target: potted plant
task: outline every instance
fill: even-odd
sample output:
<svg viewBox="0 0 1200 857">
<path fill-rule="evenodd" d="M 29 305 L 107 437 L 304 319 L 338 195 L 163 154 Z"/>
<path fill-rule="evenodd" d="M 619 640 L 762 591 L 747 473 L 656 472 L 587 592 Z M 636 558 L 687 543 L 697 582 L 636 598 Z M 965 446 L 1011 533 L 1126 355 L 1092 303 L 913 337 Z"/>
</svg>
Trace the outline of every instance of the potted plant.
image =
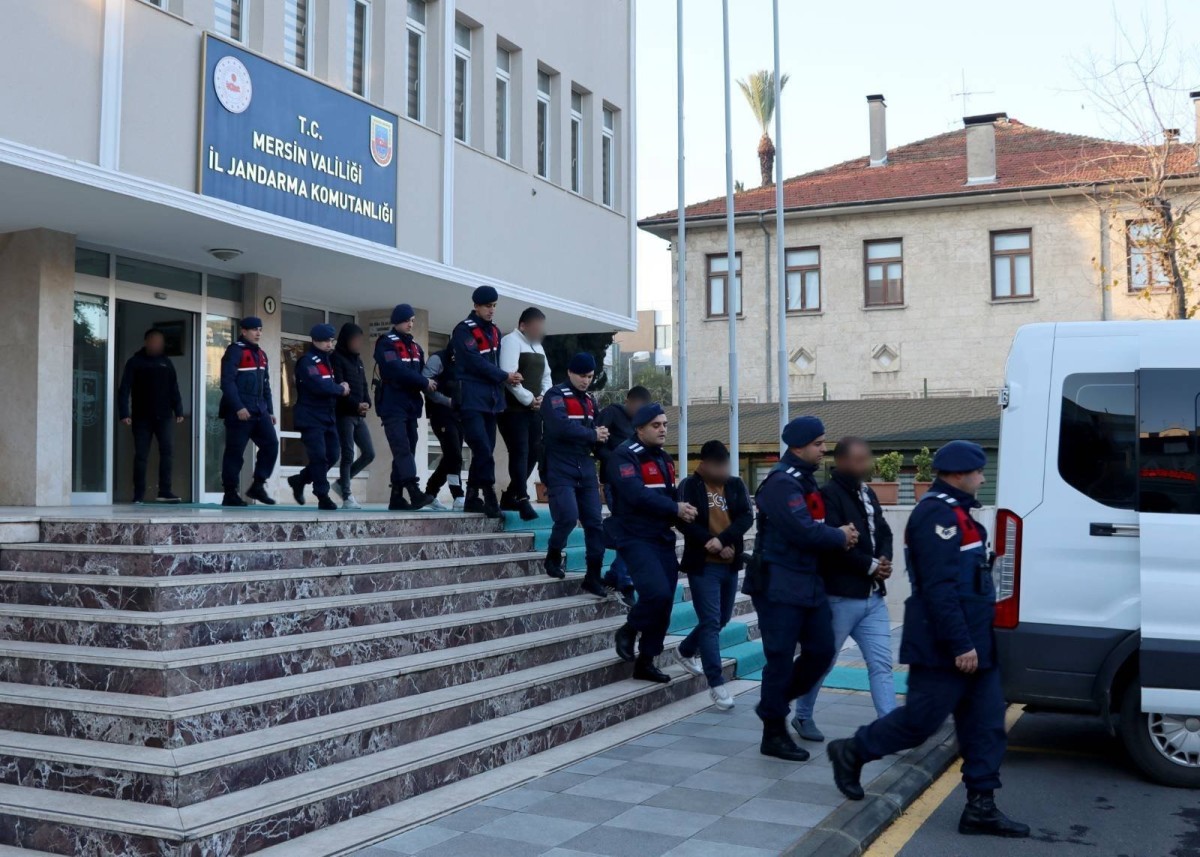
<svg viewBox="0 0 1200 857">
<path fill-rule="evenodd" d="M 933 457 L 928 447 L 924 447 L 912 457 L 916 470 L 914 481 L 915 500 L 919 501 L 929 489 L 933 479 L 933 470 L 932 465 Z"/>
<path fill-rule="evenodd" d="M 878 455 L 875 465 L 875 472 L 878 479 L 871 484 L 881 505 L 886 506 L 893 506 L 898 504 L 899 486 L 898 477 L 903 464 L 903 456 L 898 450 Z"/>
</svg>

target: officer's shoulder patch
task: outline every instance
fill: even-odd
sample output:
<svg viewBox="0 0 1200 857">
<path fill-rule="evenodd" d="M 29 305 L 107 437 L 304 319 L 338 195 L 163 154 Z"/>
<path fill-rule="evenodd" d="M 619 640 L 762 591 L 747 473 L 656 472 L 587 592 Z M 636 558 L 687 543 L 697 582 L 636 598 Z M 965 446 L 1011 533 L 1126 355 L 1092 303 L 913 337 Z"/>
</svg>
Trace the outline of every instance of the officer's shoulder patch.
<svg viewBox="0 0 1200 857">
<path fill-rule="evenodd" d="M 635 466 L 631 464 L 624 464 L 620 466 L 619 472 L 622 477 L 627 478 L 634 476 L 636 472 Z"/>
<path fill-rule="evenodd" d="M 948 540 L 956 536 L 959 528 L 955 525 L 945 527 L 941 525 L 935 524 L 935 532 L 940 539 Z"/>
</svg>

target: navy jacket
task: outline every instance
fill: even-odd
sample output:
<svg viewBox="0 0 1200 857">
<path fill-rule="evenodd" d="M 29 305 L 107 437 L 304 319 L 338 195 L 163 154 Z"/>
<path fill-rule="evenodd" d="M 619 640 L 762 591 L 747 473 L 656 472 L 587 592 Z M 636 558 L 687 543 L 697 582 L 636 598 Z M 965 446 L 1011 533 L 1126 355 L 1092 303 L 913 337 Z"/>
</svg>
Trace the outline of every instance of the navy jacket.
<svg viewBox="0 0 1200 857">
<path fill-rule="evenodd" d="M 293 412 L 293 421 L 296 429 L 336 426 L 336 402 L 342 395 L 342 389 L 335 377 L 329 355 L 311 346 L 297 362 L 295 372 L 295 380 L 297 399 Z"/>
<path fill-rule="evenodd" d="M 976 649 L 981 670 L 995 665 L 993 627 L 995 595 L 991 572 L 986 529 L 969 516 L 969 511 L 980 504 L 974 498 L 938 479 L 917 505 L 910 517 L 905 532 L 908 574 L 912 583 L 913 594 L 907 600 L 899 662 L 912 665 L 953 668 L 955 657 Z"/>
<path fill-rule="evenodd" d="M 349 395 L 337 399 L 336 412 L 338 416 L 358 417 L 360 403 L 371 407 L 371 401 L 365 368 L 361 355 L 351 352 L 339 343 L 330 356 L 335 378 L 338 382 L 346 382 L 350 388 Z"/>
<path fill-rule="evenodd" d="M 374 358 L 382 380 L 377 398 L 376 409 L 381 418 L 400 416 L 412 419 L 420 418 L 422 412 L 424 393 L 429 388 L 429 381 L 423 373 L 425 362 L 423 350 L 410 334 L 398 333 L 393 330 L 380 336 L 375 345 Z"/>
<path fill-rule="evenodd" d="M 635 436 L 635 429 L 632 423 L 632 419 L 622 403 L 613 403 L 604 408 L 600 413 L 597 419 L 597 424 L 609 428 L 609 439 L 596 450 L 602 465 L 600 469 L 600 483 L 607 483 L 607 464 L 613 452 L 622 444 Z"/>
<path fill-rule="evenodd" d="M 121 378 L 118 393 L 119 419 L 131 418 L 137 420 L 161 420 L 183 415 L 182 401 L 176 371 L 173 363 L 167 355 L 149 356 L 144 347 L 133 354 L 126 363 Z"/>
<path fill-rule="evenodd" d="M 237 420 L 236 412 L 244 408 L 252 415 L 273 414 L 273 408 L 267 355 L 259 346 L 240 339 L 227 347 L 221 361 L 221 386 L 222 396 L 219 408 L 219 417 L 229 420 Z"/>
<path fill-rule="evenodd" d="M 540 410 L 543 421 L 543 441 L 546 467 L 543 473 L 547 486 L 552 487 L 560 479 L 574 481 L 581 475 L 595 477 L 595 466 L 593 451 L 597 443 L 595 424 L 597 405 L 589 392 L 577 390 L 569 383 L 552 386 L 544 395 Z"/>
<path fill-rule="evenodd" d="M 701 574 L 710 557 L 704 545 L 713 537 L 708 526 L 709 497 L 704 480 L 696 473 L 680 481 L 678 490 L 680 501 L 692 504 L 698 511 L 697 519 L 691 524 L 682 523 L 680 527 L 686 539 L 680 569 L 689 574 Z M 744 562 L 744 537 L 754 522 L 754 515 L 747 488 L 740 478 L 732 477 L 725 483 L 725 498 L 731 523 L 725 531 L 716 536 L 724 546 L 732 546 L 735 552 L 731 567 L 735 571 L 740 570 Z"/>
<path fill-rule="evenodd" d="M 615 507 L 605 523 L 606 534 L 619 547 L 631 541 L 645 541 L 670 544 L 675 542 L 674 525 L 679 522 L 673 459 L 665 449 L 646 447 L 635 438 L 617 447 L 610 458 L 608 466 L 608 482 L 612 486 Z"/>
<path fill-rule="evenodd" d="M 835 470 L 830 479 L 821 489 L 826 515 L 826 525 L 837 527 L 852 523 L 859 532 L 859 540 L 853 548 L 846 550 L 840 548 L 825 552 L 820 558 L 820 567 L 828 595 L 865 599 L 876 589 L 885 596 L 886 586 L 871 576 L 872 561 L 881 557 L 893 558 L 893 535 L 877 497 L 867 484 L 873 507 L 874 539 L 871 535 L 871 524 L 868 520 L 866 507 L 859 492 L 859 482 Z"/>
<path fill-rule="evenodd" d="M 769 570 L 766 598 L 771 601 L 798 606 L 817 606 L 826 599 L 824 585 L 819 573 L 819 558 L 824 551 L 845 548 L 846 536 L 839 529 L 826 525 L 823 501 L 814 477 L 815 465 L 805 463 L 788 452 L 762 483 L 756 496 L 760 523 L 758 537 L 763 560 Z"/>
<path fill-rule="evenodd" d="M 487 322 L 473 312 L 456 326 L 452 334 L 451 340 L 460 395 L 458 406 L 460 410 L 479 411 L 498 413 L 505 409 L 504 388 L 508 375 L 499 365 L 500 347 L 500 331 L 493 323 Z"/>
</svg>

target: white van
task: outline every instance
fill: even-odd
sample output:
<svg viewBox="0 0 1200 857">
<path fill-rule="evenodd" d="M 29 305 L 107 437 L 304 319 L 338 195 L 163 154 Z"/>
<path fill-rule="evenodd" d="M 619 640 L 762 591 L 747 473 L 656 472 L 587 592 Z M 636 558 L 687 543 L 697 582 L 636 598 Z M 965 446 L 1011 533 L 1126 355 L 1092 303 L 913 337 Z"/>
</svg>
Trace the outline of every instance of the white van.
<svg viewBox="0 0 1200 857">
<path fill-rule="evenodd" d="M 1200 321 L 1033 324 L 1018 330 L 1008 359 L 1002 405 L 996 526 L 997 636 L 1007 699 L 1037 708 L 1098 714 L 1114 734 L 1118 731 L 1135 762 L 1151 779 L 1173 786 L 1200 788 Z"/>
</svg>

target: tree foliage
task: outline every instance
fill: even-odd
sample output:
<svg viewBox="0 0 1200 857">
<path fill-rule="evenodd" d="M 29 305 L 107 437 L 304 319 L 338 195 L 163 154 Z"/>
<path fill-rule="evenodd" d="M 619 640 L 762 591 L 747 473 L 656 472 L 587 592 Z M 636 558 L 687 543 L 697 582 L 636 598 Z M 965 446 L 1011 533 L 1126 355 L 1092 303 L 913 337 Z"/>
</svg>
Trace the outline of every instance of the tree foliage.
<svg viewBox="0 0 1200 857">
<path fill-rule="evenodd" d="M 774 183 L 773 173 L 776 150 L 769 133 L 772 120 L 776 109 L 774 72 L 769 70 L 761 70 L 752 73 L 745 78 L 737 81 L 738 85 L 746 99 L 762 132 L 757 151 L 760 163 L 761 185 L 768 186 Z M 785 73 L 780 76 L 780 91 L 782 91 L 790 77 Z"/>
</svg>

